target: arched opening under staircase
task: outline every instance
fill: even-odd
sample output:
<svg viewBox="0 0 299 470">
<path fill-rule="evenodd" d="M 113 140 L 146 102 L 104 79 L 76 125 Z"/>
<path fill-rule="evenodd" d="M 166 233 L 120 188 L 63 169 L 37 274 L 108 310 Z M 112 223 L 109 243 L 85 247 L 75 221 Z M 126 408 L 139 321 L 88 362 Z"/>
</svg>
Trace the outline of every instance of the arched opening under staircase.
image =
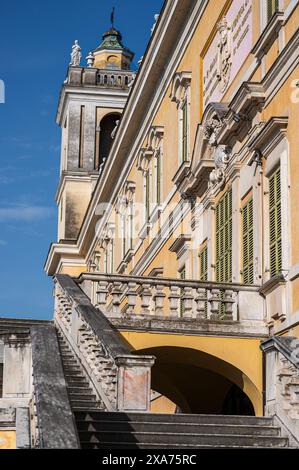
<svg viewBox="0 0 299 470">
<path fill-rule="evenodd" d="M 156 362 L 152 370 L 152 389 L 157 393 L 153 393 L 152 412 L 234 415 L 254 416 L 256 413 L 250 395 L 255 396 L 254 384 L 251 393 L 248 384 L 248 380 L 241 371 L 234 366 L 216 357 L 201 351 L 189 348 L 173 347 L 154 347 L 137 351 L 141 354 L 148 354 L 156 356 Z"/>
</svg>

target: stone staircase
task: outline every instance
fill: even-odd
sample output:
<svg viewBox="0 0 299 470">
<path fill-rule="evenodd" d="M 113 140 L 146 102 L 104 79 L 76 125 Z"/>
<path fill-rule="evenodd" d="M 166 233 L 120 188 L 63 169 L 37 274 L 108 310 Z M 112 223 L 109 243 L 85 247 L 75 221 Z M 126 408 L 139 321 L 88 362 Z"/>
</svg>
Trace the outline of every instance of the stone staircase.
<svg viewBox="0 0 299 470">
<path fill-rule="evenodd" d="M 177 449 L 200 448 L 283 448 L 289 445 L 288 439 L 281 436 L 280 428 L 275 426 L 272 418 L 239 416 L 195 415 L 178 414 L 172 415 L 133 413 L 128 414 L 117 412 L 100 412 L 77 410 L 75 416 L 80 441 L 82 449 Z"/>
<path fill-rule="evenodd" d="M 68 345 L 67 341 L 63 338 L 62 334 L 58 331 L 58 338 L 64 372 L 67 385 L 68 393 L 71 407 L 74 412 L 77 410 L 103 410 L 103 405 L 97 398 L 90 385 L 86 375 L 84 374 L 84 370 L 81 364 Z"/>
</svg>

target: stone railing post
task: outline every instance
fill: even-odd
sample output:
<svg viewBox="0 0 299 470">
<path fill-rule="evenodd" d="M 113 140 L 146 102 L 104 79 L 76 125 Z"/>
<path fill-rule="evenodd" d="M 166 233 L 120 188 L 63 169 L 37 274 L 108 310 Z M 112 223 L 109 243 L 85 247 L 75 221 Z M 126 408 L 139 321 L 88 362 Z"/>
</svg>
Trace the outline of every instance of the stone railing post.
<svg viewBox="0 0 299 470">
<path fill-rule="evenodd" d="M 159 316 L 163 316 L 163 310 L 164 300 L 166 296 L 163 291 L 164 287 L 163 285 L 156 285 L 154 297 L 155 309 L 155 315 Z"/>
<path fill-rule="evenodd" d="M 133 356 L 125 355 L 117 357 L 115 361 L 118 368 L 117 391 L 117 411 L 136 412 L 150 412 L 151 379 L 151 369 L 156 359 L 152 356 Z"/>
<path fill-rule="evenodd" d="M 196 300 L 197 308 L 197 319 L 206 319 L 207 301 L 207 294 L 206 289 L 202 288 L 197 289 L 197 291 L 198 295 L 195 300 Z"/>
<path fill-rule="evenodd" d="M 150 305 L 152 296 L 151 287 L 146 284 L 143 284 L 141 290 L 141 300 L 142 314 L 145 315 L 149 315 L 153 313 L 153 312 L 150 311 Z"/>
<path fill-rule="evenodd" d="M 108 288 L 108 282 L 106 281 L 100 281 L 98 284 L 96 293 L 97 295 L 97 300 L 96 307 L 98 308 L 102 308 L 106 309 L 107 302 Z"/>
<path fill-rule="evenodd" d="M 129 289 L 126 295 L 127 297 L 128 307 L 126 311 L 126 312 L 128 315 L 133 314 L 135 313 L 135 309 L 137 300 L 138 293 L 137 295 L 137 284 L 129 281 L 128 286 Z"/>
<path fill-rule="evenodd" d="M 233 320 L 233 306 L 235 301 L 234 298 L 234 292 L 231 290 L 225 290 L 224 298 L 225 308 L 225 319 L 228 320 Z"/>
<path fill-rule="evenodd" d="M 171 286 L 170 288 L 170 292 L 168 297 L 169 303 L 170 313 L 170 317 L 177 318 L 179 315 L 179 311 L 180 297 L 180 291 L 179 287 L 175 286 Z"/>
<path fill-rule="evenodd" d="M 192 317 L 193 303 L 193 297 L 192 288 L 190 287 L 185 287 L 183 291 L 182 301 L 183 305 L 183 317 L 186 318 L 190 318 Z"/>
<path fill-rule="evenodd" d="M 220 297 L 221 292 L 220 289 L 211 289 L 210 304 L 210 308 L 211 314 L 210 319 L 214 320 L 218 320 L 219 318 L 219 309 L 221 300 Z"/>
<path fill-rule="evenodd" d="M 121 291 L 122 284 L 119 282 L 114 282 L 113 284 L 113 288 L 111 293 L 112 295 L 112 306 L 113 304 L 112 312 L 112 316 L 115 317 L 120 317 L 121 315 L 120 309 L 122 290 Z"/>
</svg>

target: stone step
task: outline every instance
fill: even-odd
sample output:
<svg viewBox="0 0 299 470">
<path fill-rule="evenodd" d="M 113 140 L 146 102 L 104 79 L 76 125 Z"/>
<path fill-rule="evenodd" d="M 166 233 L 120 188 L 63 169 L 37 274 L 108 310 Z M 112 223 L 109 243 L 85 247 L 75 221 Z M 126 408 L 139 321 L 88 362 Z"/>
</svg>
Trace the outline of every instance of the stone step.
<svg viewBox="0 0 299 470">
<path fill-rule="evenodd" d="M 274 426 L 273 418 L 269 417 L 242 416 L 234 415 L 209 415 L 187 414 L 171 414 L 141 413 L 102 412 L 93 413 L 90 409 L 90 413 L 86 414 L 85 410 L 82 414 L 79 409 L 76 413 L 76 420 L 94 421 L 114 421 L 153 422 L 158 424 L 161 422 L 174 423 L 183 422 L 181 423 L 216 424 L 231 424 L 249 425 Z"/>
<path fill-rule="evenodd" d="M 161 444 L 161 442 L 168 444 L 182 444 L 207 446 L 206 445 L 217 447 L 219 446 L 258 447 L 286 447 L 288 444 L 288 439 L 286 438 L 271 436 L 236 435 L 218 434 L 195 434 L 154 432 L 133 432 L 108 431 L 99 433 L 79 432 L 79 437 L 81 442 L 89 442 L 92 444 L 105 444 L 114 442 L 116 444 L 130 443 L 153 444 Z"/>
<path fill-rule="evenodd" d="M 275 449 L 281 448 L 281 446 L 248 446 L 244 445 L 240 446 L 228 445 L 209 445 L 187 444 L 169 444 L 164 442 L 152 444 L 153 443 L 140 443 L 124 442 L 122 443 L 108 442 L 101 444 L 93 444 L 89 442 L 81 442 L 81 449 L 98 449 L 109 450 L 115 449 L 119 450 L 124 449 L 162 449 L 160 450 L 169 449 L 181 450 L 186 449 L 247 449 L 257 449 L 270 448 Z"/>
<path fill-rule="evenodd" d="M 85 410 L 92 409 L 100 409 L 99 404 L 95 401 L 97 400 L 87 400 L 87 401 L 80 399 L 81 400 L 75 399 L 77 400 L 71 400 L 71 404 L 73 409 L 81 409 Z"/>
<path fill-rule="evenodd" d="M 115 432 L 121 431 L 126 432 L 155 432 L 158 426 L 159 433 L 164 433 L 205 434 L 222 434 L 241 435 L 264 436 L 280 436 L 280 430 L 278 427 L 262 426 L 255 425 L 251 426 L 245 425 L 231 425 L 227 424 L 223 425 L 188 423 L 175 423 L 161 422 L 157 426 L 157 423 L 139 422 L 131 422 L 117 421 L 119 422 L 103 421 L 100 422 L 96 421 L 90 422 L 76 420 L 78 432 L 82 432 L 99 433 L 108 431 Z"/>
</svg>

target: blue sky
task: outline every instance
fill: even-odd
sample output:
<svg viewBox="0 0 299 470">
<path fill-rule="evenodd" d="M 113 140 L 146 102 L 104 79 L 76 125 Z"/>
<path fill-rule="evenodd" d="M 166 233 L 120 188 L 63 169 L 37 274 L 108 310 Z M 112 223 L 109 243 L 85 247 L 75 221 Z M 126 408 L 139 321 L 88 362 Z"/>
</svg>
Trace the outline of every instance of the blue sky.
<svg viewBox="0 0 299 470">
<path fill-rule="evenodd" d="M 78 38 L 85 58 L 89 51 L 99 45 L 102 33 L 108 28 L 112 5 L 116 7 L 115 26 L 122 32 L 125 45 L 136 53 L 135 62 L 142 56 L 149 39 L 154 15 L 160 11 L 164 0 L 139 1 L 133 0 L 124 0 L 48 1 L 28 0 L 24 2 L 13 0 L 1 4 L 0 29 L 0 80 L 4 80 L 6 89 L 6 104 L 0 104 L 0 317 L 36 318 L 43 319 L 52 318 L 53 313 L 52 298 L 52 280 L 46 277 L 43 268 L 50 242 L 56 240 L 57 220 L 54 196 L 58 180 L 60 151 L 60 131 L 54 121 L 60 88 L 65 76 L 73 41 Z"/>
</svg>

